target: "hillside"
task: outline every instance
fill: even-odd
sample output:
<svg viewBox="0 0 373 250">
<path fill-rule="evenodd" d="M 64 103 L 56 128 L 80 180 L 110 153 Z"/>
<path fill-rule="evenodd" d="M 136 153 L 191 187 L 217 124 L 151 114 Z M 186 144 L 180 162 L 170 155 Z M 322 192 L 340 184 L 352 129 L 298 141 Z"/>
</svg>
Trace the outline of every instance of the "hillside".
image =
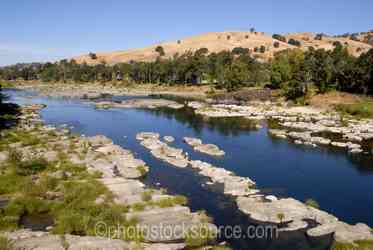
<svg viewBox="0 0 373 250">
<path fill-rule="evenodd" d="M 261 59 L 266 60 L 272 57 L 275 52 L 287 49 L 298 48 L 295 46 L 273 39 L 271 35 L 260 32 L 213 32 L 174 41 L 157 44 L 144 48 L 133 49 L 121 51 L 107 52 L 94 52 L 98 58 L 92 59 L 88 54 L 79 56 L 74 58 L 78 63 L 98 64 L 104 61 L 109 64 L 113 64 L 122 62 L 139 61 L 151 61 L 156 59 L 159 54 L 155 50 L 158 45 L 164 47 L 165 58 L 170 57 L 177 53 L 182 54 L 187 51 L 195 51 L 201 48 L 207 48 L 210 52 L 219 52 L 225 50 L 231 50 L 236 47 L 249 48 L 253 55 Z M 310 33 L 291 33 L 284 36 L 289 40 L 291 38 L 298 40 L 301 44 L 300 48 L 305 50 L 309 47 L 319 48 L 332 49 L 334 41 L 338 41 L 347 46 L 349 50 L 352 54 L 357 56 L 363 52 L 369 50 L 373 46 L 366 43 L 358 41 L 354 41 L 348 38 L 340 37 L 323 37 L 322 40 L 315 40 L 316 34 Z M 263 45 L 266 49 L 265 53 L 254 52 L 254 48 L 259 48 Z M 274 43 L 279 42 L 279 47 L 275 48 Z"/>
</svg>

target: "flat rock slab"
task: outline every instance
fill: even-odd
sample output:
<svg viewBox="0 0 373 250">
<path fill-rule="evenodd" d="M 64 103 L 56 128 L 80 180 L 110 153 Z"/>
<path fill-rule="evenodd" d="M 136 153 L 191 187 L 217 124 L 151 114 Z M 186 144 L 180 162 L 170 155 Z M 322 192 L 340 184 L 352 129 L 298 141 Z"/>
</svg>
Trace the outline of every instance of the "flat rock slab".
<svg viewBox="0 0 373 250">
<path fill-rule="evenodd" d="M 136 135 L 137 140 L 141 141 L 140 144 L 149 150 L 153 156 L 174 166 L 183 168 L 188 166 L 189 162 L 188 157 L 184 153 L 182 149 L 178 149 L 170 146 L 163 142 L 159 140 L 159 134 L 155 133 L 143 132 Z"/>
<path fill-rule="evenodd" d="M 331 223 L 318 226 L 307 231 L 307 235 L 314 237 L 316 237 L 334 233 L 334 239 L 339 242 L 353 242 L 359 240 L 373 240 L 373 235 L 370 228 L 365 224 L 359 223 L 355 225 L 350 225 L 346 223 L 338 221 L 338 222 Z"/>
<path fill-rule="evenodd" d="M 201 161 L 197 160 L 198 161 L 190 161 L 191 167 L 199 170 L 201 175 L 208 177 L 212 180 L 213 183 L 220 183 L 224 185 L 224 193 L 234 196 L 241 196 L 248 195 L 254 193 L 252 188 L 256 183 L 246 177 L 241 177 L 237 176 L 232 172 L 223 168 L 219 168 L 212 165 L 206 162 Z"/>
<path fill-rule="evenodd" d="M 163 99 L 153 99 L 147 98 L 149 99 L 140 99 L 126 100 L 119 102 L 108 102 L 108 101 L 96 103 L 96 108 L 104 108 L 102 109 L 111 108 L 146 108 L 153 109 L 162 107 L 166 107 L 174 109 L 179 109 L 184 107 L 185 106 L 174 101 Z"/>
<path fill-rule="evenodd" d="M 203 153 L 210 155 L 217 156 L 221 156 L 225 155 L 225 152 L 224 151 L 219 149 L 219 147 L 213 144 L 204 144 L 203 145 L 202 140 L 195 138 L 188 137 L 184 137 L 184 142 L 193 147 L 194 150 Z"/>
<path fill-rule="evenodd" d="M 249 215 L 252 219 L 263 222 L 279 224 L 280 223 L 288 223 L 285 230 L 296 230 L 307 227 L 308 223 L 304 223 L 305 220 L 314 220 L 321 224 L 326 224 L 338 222 L 337 218 L 323 211 L 307 206 L 299 201 L 291 198 L 273 200 L 264 202 L 261 198 L 241 197 L 237 197 L 237 205 L 241 211 Z"/>
<path fill-rule="evenodd" d="M 199 228 L 198 227 L 201 223 L 198 213 L 192 213 L 188 207 L 182 206 L 173 206 L 175 207 L 159 208 L 153 208 L 149 210 L 138 212 L 129 213 L 128 216 L 130 218 L 134 217 L 138 219 L 140 227 L 145 229 L 145 235 L 144 235 L 146 242 L 182 242 L 185 238 L 185 234 L 193 227 Z M 204 225 L 211 229 L 211 230 L 215 230 L 217 228 L 212 224 L 206 223 L 202 225 Z"/>
</svg>

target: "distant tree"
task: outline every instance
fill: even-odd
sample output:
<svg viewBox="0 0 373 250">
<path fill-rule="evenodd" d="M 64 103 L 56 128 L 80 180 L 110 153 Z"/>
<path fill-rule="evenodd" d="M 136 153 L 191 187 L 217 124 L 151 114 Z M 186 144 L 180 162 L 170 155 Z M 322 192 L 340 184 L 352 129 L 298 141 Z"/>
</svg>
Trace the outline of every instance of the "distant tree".
<svg viewBox="0 0 373 250">
<path fill-rule="evenodd" d="M 341 46 L 343 45 L 338 41 L 334 41 L 333 44 L 334 47 Z"/>
<path fill-rule="evenodd" d="M 248 39 L 249 37 L 249 35 L 245 35 L 245 39 Z"/>
<path fill-rule="evenodd" d="M 156 52 L 160 55 L 158 56 L 162 56 L 161 57 L 165 55 L 165 52 L 163 47 L 161 46 L 157 46 L 155 50 L 155 52 Z"/>
<path fill-rule="evenodd" d="M 273 45 L 275 48 L 279 48 L 280 47 L 280 43 L 276 41 L 273 43 Z"/>
<path fill-rule="evenodd" d="M 255 32 L 255 28 L 253 26 L 251 29 L 250 27 L 250 32 L 253 33 Z"/>
<path fill-rule="evenodd" d="M 261 45 L 260 48 L 260 53 L 265 53 L 266 49 L 267 48 L 263 45 Z"/>
<path fill-rule="evenodd" d="M 316 34 L 317 35 L 313 38 L 316 40 L 322 40 L 324 35 L 323 33 L 320 33 Z"/>
<path fill-rule="evenodd" d="M 360 41 L 360 39 L 359 39 L 357 34 L 355 33 L 353 34 L 351 34 L 350 39 L 354 41 Z"/>
<path fill-rule="evenodd" d="M 249 53 L 249 49 L 247 48 L 240 47 L 236 47 L 232 50 L 232 54 L 236 55 L 247 54 Z"/>
<path fill-rule="evenodd" d="M 94 53 L 90 52 L 89 55 L 89 56 L 92 60 L 96 60 L 97 59 L 97 55 Z"/>
<path fill-rule="evenodd" d="M 254 52 L 258 52 L 259 50 L 259 48 L 258 47 L 254 47 Z"/>
<path fill-rule="evenodd" d="M 200 56 L 201 56 L 205 55 L 209 53 L 209 50 L 206 48 L 202 48 L 198 49 L 195 53 L 195 55 Z"/>
<path fill-rule="evenodd" d="M 286 43 L 286 37 L 283 36 L 279 34 L 273 34 L 272 38 Z"/>
<path fill-rule="evenodd" d="M 289 38 L 288 44 L 295 46 L 300 47 L 301 45 L 300 41 L 296 40 L 291 38 L 290 40 Z"/>
<path fill-rule="evenodd" d="M 181 44 L 181 40 L 177 40 L 177 44 Z"/>
<path fill-rule="evenodd" d="M 231 38 L 231 36 L 229 35 L 227 35 L 227 40 L 230 40 Z"/>
</svg>

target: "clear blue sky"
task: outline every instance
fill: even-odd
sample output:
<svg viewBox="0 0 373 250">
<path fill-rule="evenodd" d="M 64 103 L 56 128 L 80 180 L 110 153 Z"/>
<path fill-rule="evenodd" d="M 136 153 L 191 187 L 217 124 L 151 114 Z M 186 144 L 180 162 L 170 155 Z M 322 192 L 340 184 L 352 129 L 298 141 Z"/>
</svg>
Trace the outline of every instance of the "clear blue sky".
<svg viewBox="0 0 373 250">
<path fill-rule="evenodd" d="M 281 33 L 307 31 L 337 34 L 348 32 L 365 31 L 373 29 L 373 0 L 263 0 L 259 1 L 241 0 L 190 0 L 186 1 L 170 0 L 137 0 L 133 1 L 117 0 L 1 0 L 0 7 L 0 65 L 22 62 L 53 60 L 89 52 L 118 50 L 145 46 L 164 41 L 172 40 L 210 31 L 247 30 L 251 27 L 255 27 L 259 31 L 270 33 Z"/>
</svg>

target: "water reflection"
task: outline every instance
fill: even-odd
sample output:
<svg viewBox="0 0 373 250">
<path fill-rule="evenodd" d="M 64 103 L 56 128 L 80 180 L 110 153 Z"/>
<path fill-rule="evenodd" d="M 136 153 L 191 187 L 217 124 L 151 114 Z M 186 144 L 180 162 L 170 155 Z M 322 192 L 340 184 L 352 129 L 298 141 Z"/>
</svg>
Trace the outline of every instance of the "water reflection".
<svg viewBox="0 0 373 250">
<path fill-rule="evenodd" d="M 206 117 L 195 113 L 193 109 L 189 107 L 185 107 L 181 109 L 173 109 L 164 107 L 166 108 L 150 109 L 143 109 L 144 111 L 152 114 L 158 117 L 163 117 L 170 120 L 175 120 L 195 130 L 198 134 L 202 133 L 203 128 L 207 128 L 212 132 L 217 132 L 223 135 L 228 136 L 239 136 L 243 132 L 257 130 L 256 126 L 258 122 L 240 117 L 224 117 L 220 118 L 210 117 Z"/>
</svg>

